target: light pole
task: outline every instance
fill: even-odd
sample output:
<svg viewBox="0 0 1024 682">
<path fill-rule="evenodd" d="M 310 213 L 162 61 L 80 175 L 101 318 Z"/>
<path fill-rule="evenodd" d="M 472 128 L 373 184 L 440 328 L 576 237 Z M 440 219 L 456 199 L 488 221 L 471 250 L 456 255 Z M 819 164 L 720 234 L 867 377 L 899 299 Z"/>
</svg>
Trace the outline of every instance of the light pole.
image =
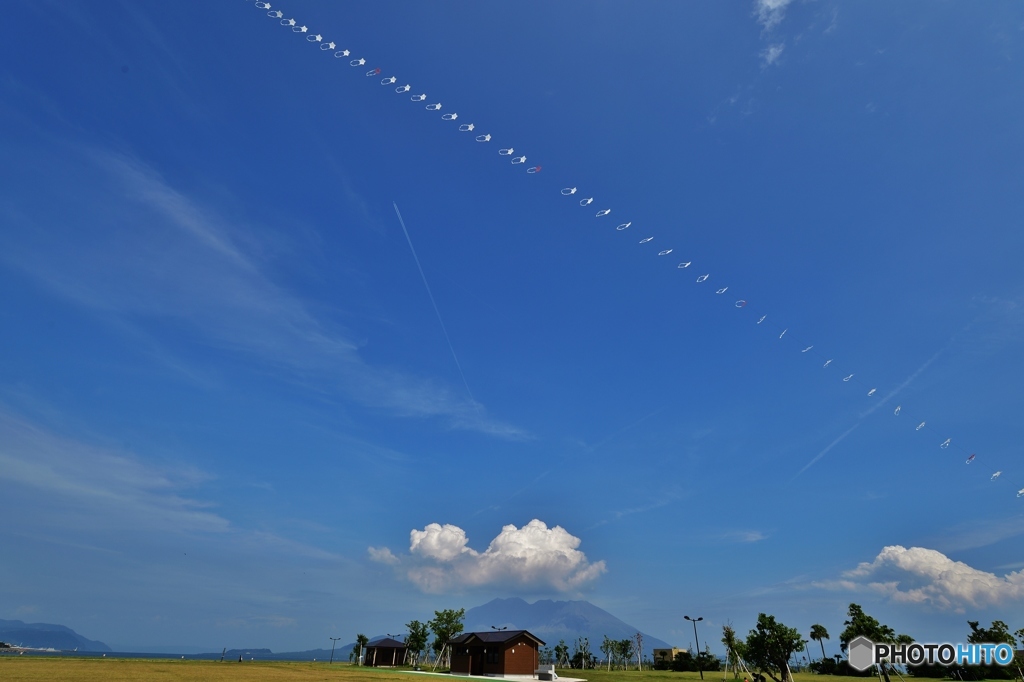
<svg viewBox="0 0 1024 682">
<path fill-rule="evenodd" d="M 508 627 L 507 626 L 501 627 L 493 626 L 492 624 L 491 628 L 497 631 L 503 631 L 508 629 Z"/>
<path fill-rule="evenodd" d="M 683 615 L 685 619 L 692 622 L 693 624 L 695 635 L 695 648 L 699 648 L 699 641 L 697 635 L 696 622 L 702 621 L 703 617 L 692 618 L 687 615 Z M 698 667 L 700 674 L 701 681 L 703 678 L 703 673 L 702 668 L 699 657 L 699 650 L 695 657 L 698 663 Z"/>
<path fill-rule="evenodd" d="M 332 641 L 332 650 L 329 664 L 333 664 L 333 656 L 335 648 L 336 642 L 337 641 L 341 639 L 341 637 L 329 637 Z"/>
<path fill-rule="evenodd" d="M 387 633 L 387 636 L 392 639 L 398 641 L 398 637 L 405 637 L 401 634 L 395 634 Z M 394 666 L 396 662 L 397 651 L 393 649 L 393 660 L 392 665 Z M 403 642 L 404 644 L 404 639 Z"/>
</svg>

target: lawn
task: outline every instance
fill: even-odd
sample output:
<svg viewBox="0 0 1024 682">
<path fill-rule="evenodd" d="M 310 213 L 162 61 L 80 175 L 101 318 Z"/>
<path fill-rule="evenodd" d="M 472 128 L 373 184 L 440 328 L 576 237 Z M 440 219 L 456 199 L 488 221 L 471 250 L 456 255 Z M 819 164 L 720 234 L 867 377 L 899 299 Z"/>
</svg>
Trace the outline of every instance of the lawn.
<svg viewBox="0 0 1024 682">
<path fill-rule="evenodd" d="M 72 682 L 128 682 L 156 680 L 194 681 L 291 680 L 337 680 L 341 682 L 413 682 L 418 678 L 424 682 L 467 678 L 461 677 L 422 675 L 406 670 L 384 670 L 352 666 L 347 663 L 330 665 L 324 662 L 229 662 L 159 659 L 69 658 L 25 656 L 0 656 L 0 680 L 7 682 L 49 682 L 53 680 Z M 558 670 L 561 677 L 584 678 L 591 682 L 699 682 L 701 676 L 697 672 L 589 670 Z M 796 672 L 793 682 L 871 682 L 876 678 L 823 676 Z M 723 674 L 706 672 L 704 676 L 705 682 L 720 682 Z"/>
<path fill-rule="evenodd" d="M 346 682 L 410 682 L 410 674 L 353 667 L 346 663 L 331 666 L 324 662 L 229 662 L 159 659 L 68 658 L 26 656 L 12 657 L 0 657 L 0 680 L 7 682 L 50 682 L 56 680 L 71 682 L 189 681 L 296 680 L 342 680 Z"/>
<path fill-rule="evenodd" d="M 639 672 L 632 670 L 626 672 L 613 670 L 609 671 L 599 669 L 589 670 L 584 671 L 570 670 L 559 670 L 559 675 L 566 677 L 586 678 L 590 682 L 617 682 L 621 680 L 627 680 L 631 682 L 700 682 L 701 678 L 698 672 L 646 671 Z M 793 673 L 794 682 L 877 682 L 877 678 L 865 677 L 822 676 L 809 673 Z M 703 677 L 706 682 L 723 682 L 723 676 L 721 671 L 713 672 L 705 671 Z M 731 672 L 726 679 L 727 682 L 733 682 L 733 676 Z M 899 678 L 893 677 L 894 682 L 899 682 Z M 742 682 L 743 676 L 738 679 Z M 931 682 L 942 682 L 935 680 Z"/>
</svg>

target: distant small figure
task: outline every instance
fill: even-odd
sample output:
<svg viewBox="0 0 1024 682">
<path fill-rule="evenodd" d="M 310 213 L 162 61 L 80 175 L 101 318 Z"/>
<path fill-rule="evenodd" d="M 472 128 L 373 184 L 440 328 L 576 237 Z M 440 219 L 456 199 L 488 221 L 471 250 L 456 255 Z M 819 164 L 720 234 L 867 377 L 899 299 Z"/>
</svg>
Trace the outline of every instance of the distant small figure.
<svg viewBox="0 0 1024 682">
<path fill-rule="evenodd" d="M 240 653 L 239 657 L 238 662 L 242 662 L 243 661 L 242 656 Z"/>
</svg>

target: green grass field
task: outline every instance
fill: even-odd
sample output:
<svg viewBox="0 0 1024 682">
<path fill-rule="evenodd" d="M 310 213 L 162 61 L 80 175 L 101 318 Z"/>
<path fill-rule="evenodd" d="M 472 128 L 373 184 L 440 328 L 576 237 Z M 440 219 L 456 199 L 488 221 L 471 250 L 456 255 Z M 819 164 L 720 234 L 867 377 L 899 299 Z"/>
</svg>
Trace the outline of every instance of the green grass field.
<svg viewBox="0 0 1024 682">
<path fill-rule="evenodd" d="M 213 660 L 180 660 L 157 658 L 66 658 L 35 656 L 0 656 L 0 680 L 7 682 L 66 682 L 125 682 L 129 680 L 179 680 L 191 682 L 227 680 L 336 680 L 344 682 L 409 682 L 418 677 L 426 682 L 432 678 L 442 680 L 454 678 L 421 675 L 407 671 L 392 671 L 357 668 L 344 664 L 329 665 L 325 663 L 217 662 Z M 563 677 L 585 678 L 591 682 L 697 682 L 700 678 L 697 673 L 676 673 L 665 671 L 613 671 L 593 670 L 581 671 L 566 670 L 557 672 Z M 797 673 L 793 682 L 869 682 L 873 678 L 821 676 Z M 705 673 L 706 682 L 717 682 L 722 679 L 722 673 Z"/>
<path fill-rule="evenodd" d="M 312 680 L 343 680 L 347 682 L 410 682 L 410 674 L 353 667 L 347 664 L 329 664 L 318 662 L 231 662 L 155 659 L 66 658 L 26 656 L 12 657 L 0 657 L 0 679 L 5 682 L 26 681 L 97 682 L 101 681 L 120 682 L 153 680 L 170 681 Z"/>
<path fill-rule="evenodd" d="M 346 663 L 330 665 L 323 662 L 229 662 L 156 659 L 67 658 L 24 656 L 1 656 L 0 661 L 0 680 L 7 682 L 64 682 L 129 682 L 154 680 L 183 681 L 302 680 L 338 680 L 342 682 L 410 682 L 417 678 L 427 682 L 431 679 L 447 680 L 454 678 L 423 675 L 403 670 L 384 670 L 354 667 Z M 584 678 L 591 682 L 698 682 L 699 673 L 660 671 L 559 670 L 562 677 Z M 796 673 L 793 682 L 871 682 L 874 678 L 819 676 L 807 673 Z M 722 681 L 721 672 L 704 674 L 705 682 Z"/>
</svg>

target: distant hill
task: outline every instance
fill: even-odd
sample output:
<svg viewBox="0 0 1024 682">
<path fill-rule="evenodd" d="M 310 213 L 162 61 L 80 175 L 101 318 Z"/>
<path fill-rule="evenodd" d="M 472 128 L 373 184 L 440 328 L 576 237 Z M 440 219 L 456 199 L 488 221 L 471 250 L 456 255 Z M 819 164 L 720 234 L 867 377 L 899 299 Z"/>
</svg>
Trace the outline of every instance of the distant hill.
<svg viewBox="0 0 1024 682">
<path fill-rule="evenodd" d="M 273 653 L 270 649 L 262 648 L 254 649 L 229 649 L 224 654 L 224 661 L 237 661 L 240 655 L 246 661 L 250 660 L 263 661 L 325 661 L 331 658 L 331 650 L 322 648 L 303 651 Z M 334 660 L 348 662 L 349 653 L 355 644 L 349 644 L 344 647 L 336 647 L 334 654 Z M 219 660 L 222 654 L 218 651 L 188 656 L 184 658 L 208 660 Z"/>
<path fill-rule="evenodd" d="M 562 638 L 570 648 L 579 636 L 589 638 L 591 652 L 600 657 L 599 647 L 605 636 L 619 640 L 634 636 L 639 629 L 626 623 L 604 610 L 586 601 L 563 601 L 541 600 L 531 604 L 519 598 L 493 599 L 486 604 L 467 610 L 464 623 L 466 631 L 489 631 L 493 626 L 527 630 L 544 640 L 552 649 Z M 670 648 L 669 644 L 644 632 L 644 651 L 649 654 L 653 648 Z"/>
<path fill-rule="evenodd" d="M 28 623 L 18 620 L 6 620 L 0 619 L 0 640 L 14 645 L 36 648 L 52 648 L 60 650 L 72 650 L 76 648 L 82 651 L 107 652 L 112 651 L 107 645 L 99 641 L 88 640 L 71 629 L 61 625 L 41 623 Z"/>
</svg>

